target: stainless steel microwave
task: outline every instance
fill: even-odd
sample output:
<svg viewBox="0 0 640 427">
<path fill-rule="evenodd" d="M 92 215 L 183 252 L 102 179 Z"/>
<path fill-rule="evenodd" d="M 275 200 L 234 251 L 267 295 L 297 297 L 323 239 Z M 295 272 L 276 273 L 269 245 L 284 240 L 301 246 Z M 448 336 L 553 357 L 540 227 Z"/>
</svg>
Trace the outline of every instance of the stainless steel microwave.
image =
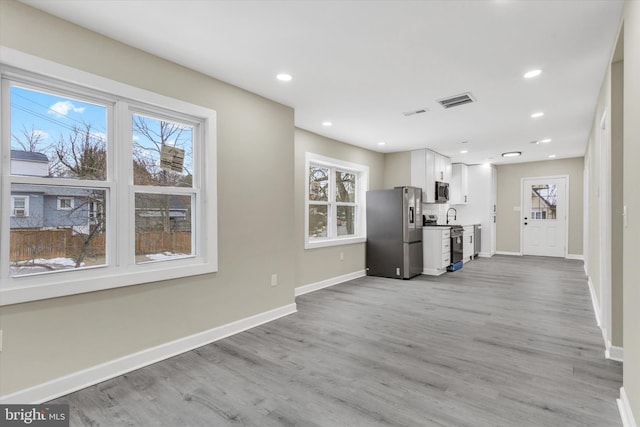
<svg viewBox="0 0 640 427">
<path fill-rule="evenodd" d="M 435 181 L 435 203 L 445 203 L 449 202 L 449 183 L 439 181 Z"/>
</svg>

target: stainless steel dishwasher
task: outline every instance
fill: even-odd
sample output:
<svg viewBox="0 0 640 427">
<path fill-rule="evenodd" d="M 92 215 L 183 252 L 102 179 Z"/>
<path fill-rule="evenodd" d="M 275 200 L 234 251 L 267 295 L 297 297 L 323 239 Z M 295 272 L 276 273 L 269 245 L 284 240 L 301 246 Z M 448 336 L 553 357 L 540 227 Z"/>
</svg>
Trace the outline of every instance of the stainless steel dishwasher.
<svg viewBox="0 0 640 427">
<path fill-rule="evenodd" d="M 481 243 L 482 225 L 480 224 L 474 224 L 474 258 L 477 258 L 479 254 L 481 251 Z"/>
</svg>

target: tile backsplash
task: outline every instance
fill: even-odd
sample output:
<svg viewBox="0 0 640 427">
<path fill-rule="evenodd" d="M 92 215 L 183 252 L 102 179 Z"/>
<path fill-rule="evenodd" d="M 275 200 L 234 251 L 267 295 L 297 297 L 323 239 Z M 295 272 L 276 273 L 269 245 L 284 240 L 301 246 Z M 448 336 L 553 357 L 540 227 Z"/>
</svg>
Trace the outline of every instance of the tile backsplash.
<svg viewBox="0 0 640 427">
<path fill-rule="evenodd" d="M 451 207 L 449 204 L 438 204 L 430 203 L 428 204 L 423 204 L 423 215 L 437 215 L 438 219 L 437 224 L 446 224 L 446 214 L 447 210 Z M 453 221 L 453 216 L 451 216 L 451 221 Z"/>
</svg>

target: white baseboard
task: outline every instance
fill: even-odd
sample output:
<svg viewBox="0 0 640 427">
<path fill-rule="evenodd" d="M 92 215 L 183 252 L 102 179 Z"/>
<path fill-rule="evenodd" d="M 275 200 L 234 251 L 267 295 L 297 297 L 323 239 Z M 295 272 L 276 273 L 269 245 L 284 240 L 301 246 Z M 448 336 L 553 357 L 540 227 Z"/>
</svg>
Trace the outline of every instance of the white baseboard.
<svg viewBox="0 0 640 427">
<path fill-rule="evenodd" d="M 601 328 L 600 309 L 595 290 L 590 276 L 588 276 L 588 286 L 590 293 L 592 303 L 595 317 L 597 324 L 598 327 Z"/>
<path fill-rule="evenodd" d="M 300 286 L 295 288 L 295 296 L 298 296 L 328 287 L 351 280 L 357 278 L 366 276 L 366 271 L 362 270 L 335 277 L 321 281 L 305 285 Z"/>
<path fill-rule="evenodd" d="M 623 362 L 624 355 L 624 351 L 623 347 L 608 345 L 607 349 L 605 351 L 605 357 L 608 359 L 620 362 Z"/>
<path fill-rule="evenodd" d="M 478 257 L 485 258 L 490 258 L 494 255 L 491 253 L 483 252 L 479 252 Z"/>
<path fill-rule="evenodd" d="M 285 316 L 297 312 L 296 304 L 293 303 L 205 331 L 181 338 L 176 340 L 91 367 L 11 394 L 0 397 L 0 404 L 39 404 L 135 370 L 219 340 Z"/>
<path fill-rule="evenodd" d="M 520 252 L 499 251 L 496 251 L 496 254 L 499 255 L 520 256 L 524 255 Z"/>
<path fill-rule="evenodd" d="M 631 409 L 630 402 L 623 386 L 620 390 L 620 399 L 617 400 L 618 407 L 622 421 L 624 427 L 638 427 Z"/>
<path fill-rule="evenodd" d="M 584 261 L 584 255 L 580 254 L 567 254 L 566 257 L 566 259 L 580 260 Z"/>
</svg>

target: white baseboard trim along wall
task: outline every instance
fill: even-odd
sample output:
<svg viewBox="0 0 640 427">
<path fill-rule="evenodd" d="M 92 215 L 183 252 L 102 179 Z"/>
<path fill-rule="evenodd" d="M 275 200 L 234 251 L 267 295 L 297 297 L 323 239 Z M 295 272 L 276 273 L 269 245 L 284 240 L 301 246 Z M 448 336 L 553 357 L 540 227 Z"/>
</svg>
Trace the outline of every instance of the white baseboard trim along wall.
<svg viewBox="0 0 640 427">
<path fill-rule="evenodd" d="M 502 255 L 517 256 L 521 256 L 524 255 L 520 252 L 499 251 L 496 251 L 496 255 Z"/>
<path fill-rule="evenodd" d="M 624 351 L 622 347 L 615 346 L 609 345 L 607 349 L 605 351 L 605 357 L 608 359 L 620 362 L 623 362 L 624 355 Z"/>
<path fill-rule="evenodd" d="M 298 296 L 328 287 L 357 278 L 366 276 L 366 270 L 361 270 L 321 281 L 305 285 L 300 286 L 295 288 L 295 296 Z"/>
<path fill-rule="evenodd" d="M 620 390 L 620 399 L 617 400 L 618 408 L 622 419 L 623 427 L 638 427 L 631 409 L 630 403 L 624 388 L 623 386 Z"/>
<path fill-rule="evenodd" d="M 590 276 L 587 277 L 588 281 L 588 285 L 590 293 L 592 303 L 595 317 L 596 321 L 598 327 L 601 328 L 600 309 L 598 301 L 596 297 L 595 289 L 592 281 Z"/>
<path fill-rule="evenodd" d="M 579 260 L 584 261 L 584 256 L 581 254 L 567 254 L 566 259 L 568 259 Z"/>
<path fill-rule="evenodd" d="M 278 308 L 261 313 L 224 325 L 135 353 L 89 368 L 7 395 L 0 397 L 0 403 L 5 404 L 39 404 L 135 370 L 169 358 L 269 322 L 296 312 L 296 304 L 292 303 Z"/>
<path fill-rule="evenodd" d="M 608 359 L 623 362 L 623 356 L 624 352 L 622 347 L 613 346 L 606 336 L 606 332 L 603 328 L 601 323 L 600 314 L 600 309 L 598 301 L 596 297 L 595 289 L 592 281 L 590 276 L 588 276 L 588 286 L 593 307 L 595 317 L 597 325 L 600 329 L 602 334 L 605 345 L 605 357 Z"/>
</svg>

